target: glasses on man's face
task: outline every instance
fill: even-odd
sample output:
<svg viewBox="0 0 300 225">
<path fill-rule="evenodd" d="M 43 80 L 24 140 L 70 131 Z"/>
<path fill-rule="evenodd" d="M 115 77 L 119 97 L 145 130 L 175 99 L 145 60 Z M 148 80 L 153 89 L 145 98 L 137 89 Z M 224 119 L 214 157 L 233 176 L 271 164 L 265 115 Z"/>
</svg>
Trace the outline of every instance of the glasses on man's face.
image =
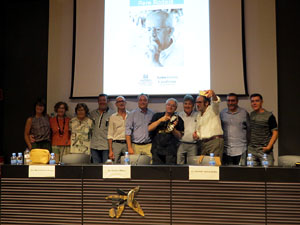
<svg viewBox="0 0 300 225">
<path fill-rule="evenodd" d="M 116 101 L 116 103 L 124 103 L 126 101 L 122 100 L 118 100 L 120 101 Z"/>
<path fill-rule="evenodd" d="M 174 104 L 169 104 L 169 102 L 167 105 L 168 107 L 172 107 L 173 108 L 177 106 Z"/>
<path fill-rule="evenodd" d="M 160 33 L 161 32 L 164 30 L 170 28 L 168 27 L 147 27 L 147 31 L 150 32 Z"/>
</svg>

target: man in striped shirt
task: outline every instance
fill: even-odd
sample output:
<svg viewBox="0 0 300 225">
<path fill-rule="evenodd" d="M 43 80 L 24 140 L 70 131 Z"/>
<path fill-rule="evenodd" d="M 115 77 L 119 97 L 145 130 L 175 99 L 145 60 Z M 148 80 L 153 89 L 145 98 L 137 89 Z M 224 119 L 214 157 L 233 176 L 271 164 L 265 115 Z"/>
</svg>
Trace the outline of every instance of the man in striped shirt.
<svg viewBox="0 0 300 225">
<path fill-rule="evenodd" d="M 254 161 L 254 165 L 261 165 L 262 159 L 265 152 L 268 156 L 269 165 L 273 165 L 274 161 L 273 152 L 273 146 L 277 139 L 278 135 L 278 131 L 276 119 L 272 113 L 266 110 L 262 107 L 263 103 L 263 97 L 259 94 L 255 93 L 250 96 L 251 106 L 253 110 L 250 115 L 250 142 L 248 148 L 248 153 L 252 153 Z"/>
</svg>

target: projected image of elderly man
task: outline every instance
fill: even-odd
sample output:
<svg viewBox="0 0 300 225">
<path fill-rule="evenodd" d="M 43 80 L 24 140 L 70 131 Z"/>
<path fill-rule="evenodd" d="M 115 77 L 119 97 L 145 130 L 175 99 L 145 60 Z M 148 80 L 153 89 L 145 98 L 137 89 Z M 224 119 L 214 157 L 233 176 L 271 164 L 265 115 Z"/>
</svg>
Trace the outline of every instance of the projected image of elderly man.
<svg viewBox="0 0 300 225">
<path fill-rule="evenodd" d="M 149 41 L 148 43 L 146 55 L 148 59 L 151 66 L 161 67 L 166 66 L 183 66 L 183 52 L 176 46 L 176 42 L 173 35 L 175 30 L 174 25 L 174 19 L 173 14 L 164 11 L 158 10 L 160 11 L 152 11 L 147 15 L 146 20 L 146 27 L 148 34 Z"/>
</svg>

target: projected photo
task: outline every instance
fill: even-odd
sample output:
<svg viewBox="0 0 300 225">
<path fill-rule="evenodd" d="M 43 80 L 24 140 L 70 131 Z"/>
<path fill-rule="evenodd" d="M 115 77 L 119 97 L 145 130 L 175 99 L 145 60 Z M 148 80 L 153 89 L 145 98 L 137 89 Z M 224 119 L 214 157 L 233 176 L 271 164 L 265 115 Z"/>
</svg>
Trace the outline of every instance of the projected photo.
<svg viewBox="0 0 300 225">
<path fill-rule="evenodd" d="M 164 1 L 134 0 L 125 1 L 123 0 L 111 0 L 105 2 L 104 58 L 103 83 L 104 92 L 113 95 L 135 95 L 143 92 L 155 95 L 195 93 L 202 89 L 210 89 L 210 59 L 209 36 L 209 9 L 208 0 L 188 0 Z"/>
<path fill-rule="evenodd" d="M 183 8 L 179 9 L 166 9 L 146 10 L 138 11 L 133 9 L 130 13 L 130 19 L 133 24 L 133 31 L 130 39 L 132 41 L 130 48 L 135 54 L 137 58 L 142 58 L 144 64 L 148 66 L 161 67 L 180 67 L 184 66 L 184 55 L 183 34 L 182 30 L 183 26 Z"/>
</svg>

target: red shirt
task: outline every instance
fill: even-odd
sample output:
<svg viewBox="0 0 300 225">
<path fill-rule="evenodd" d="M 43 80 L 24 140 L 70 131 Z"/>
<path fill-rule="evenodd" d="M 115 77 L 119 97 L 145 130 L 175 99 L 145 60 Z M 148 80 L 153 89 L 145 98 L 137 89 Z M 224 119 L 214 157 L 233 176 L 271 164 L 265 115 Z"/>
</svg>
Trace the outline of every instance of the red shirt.
<svg viewBox="0 0 300 225">
<path fill-rule="evenodd" d="M 70 120 L 71 119 L 67 117 L 63 118 L 58 118 L 58 124 L 57 121 L 57 117 L 53 117 L 51 118 L 50 119 L 50 125 L 52 133 L 52 145 L 55 146 L 61 146 L 70 145 L 69 122 Z M 61 132 L 58 131 L 60 130 Z"/>
</svg>

